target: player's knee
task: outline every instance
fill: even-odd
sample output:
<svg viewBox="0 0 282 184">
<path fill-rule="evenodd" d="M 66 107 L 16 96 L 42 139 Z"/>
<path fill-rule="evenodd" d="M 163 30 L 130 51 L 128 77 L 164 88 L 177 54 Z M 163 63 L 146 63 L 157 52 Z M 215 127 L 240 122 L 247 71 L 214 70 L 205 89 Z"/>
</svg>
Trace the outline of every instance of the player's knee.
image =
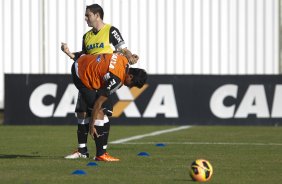
<svg viewBox="0 0 282 184">
<path fill-rule="evenodd" d="M 76 116 L 78 119 L 83 119 L 87 118 L 87 113 L 85 112 L 78 112 L 77 111 Z"/>
</svg>

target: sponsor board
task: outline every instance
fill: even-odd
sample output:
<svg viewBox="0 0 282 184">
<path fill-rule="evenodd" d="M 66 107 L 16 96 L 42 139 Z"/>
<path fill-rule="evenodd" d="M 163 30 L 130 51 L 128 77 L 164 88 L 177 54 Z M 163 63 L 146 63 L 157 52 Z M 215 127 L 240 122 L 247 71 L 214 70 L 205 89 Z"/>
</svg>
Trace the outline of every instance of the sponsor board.
<svg viewBox="0 0 282 184">
<path fill-rule="evenodd" d="M 238 76 L 226 75 L 150 75 L 147 83 L 142 89 L 122 87 L 114 95 L 114 109 L 111 121 L 114 124 L 134 125 L 145 124 L 149 125 L 164 124 L 183 125 L 181 124 L 200 125 L 208 125 L 212 124 L 221 125 L 271 125 L 280 124 L 282 117 L 282 76 L 278 75 L 254 75 Z M 4 124 L 52 124 L 56 125 L 69 124 L 76 124 L 76 120 L 74 112 L 78 91 L 72 83 L 70 75 L 5 74 L 5 97 Z"/>
</svg>

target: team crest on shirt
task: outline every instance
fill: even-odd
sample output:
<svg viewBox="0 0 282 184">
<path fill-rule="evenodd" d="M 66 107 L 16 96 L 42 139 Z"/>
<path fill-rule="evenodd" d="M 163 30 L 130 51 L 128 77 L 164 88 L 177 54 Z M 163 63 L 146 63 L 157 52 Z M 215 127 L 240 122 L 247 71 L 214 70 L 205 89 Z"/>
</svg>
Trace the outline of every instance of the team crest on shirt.
<svg viewBox="0 0 282 184">
<path fill-rule="evenodd" d="M 97 59 L 96 57 L 96 62 L 100 62 L 101 60 L 101 55 L 98 55 Z"/>
</svg>

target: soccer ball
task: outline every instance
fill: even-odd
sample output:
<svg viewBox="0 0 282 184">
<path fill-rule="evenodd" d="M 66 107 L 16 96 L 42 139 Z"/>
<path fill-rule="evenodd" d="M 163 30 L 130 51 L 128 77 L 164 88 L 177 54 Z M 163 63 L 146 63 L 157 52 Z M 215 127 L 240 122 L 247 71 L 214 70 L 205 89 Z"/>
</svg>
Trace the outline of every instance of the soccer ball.
<svg viewBox="0 0 282 184">
<path fill-rule="evenodd" d="M 205 182 L 209 180 L 212 176 L 213 172 L 213 170 L 212 166 L 209 161 L 202 159 L 198 159 L 193 162 L 192 162 L 190 170 L 190 174 L 191 178 L 195 181 L 201 182 Z"/>
</svg>

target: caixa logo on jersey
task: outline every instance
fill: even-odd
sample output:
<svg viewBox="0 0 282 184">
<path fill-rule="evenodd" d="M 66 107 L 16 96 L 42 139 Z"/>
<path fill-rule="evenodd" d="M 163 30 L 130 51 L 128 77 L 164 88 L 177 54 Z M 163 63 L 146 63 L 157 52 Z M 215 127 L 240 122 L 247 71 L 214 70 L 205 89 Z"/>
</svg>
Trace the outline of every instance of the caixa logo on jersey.
<svg viewBox="0 0 282 184">
<path fill-rule="evenodd" d="M 265 85 L 261 84 L 250 84 L 244 92 L 238 85 L 232 84 L 225 84 L 216 89 L 213 93 L 210 99 L 210 108 L 213 115 L 221 119 L 232 119 L 230 118 L 239 119 L 245 119 L 252 115 L 258 118 L 282 118 L 282 85 L 274 85 L 274 91 L 267 93 Z M 238 95 L 241 93 L 243 95 Z"/>
<path fill-rule="evenodd" d="M 117 99 L 114 105 L 113 117 L 116 118 L 120 117 L 123 113 L 126 118 L 156 118 L 158 114 L 162 114 L 165 118 L 178 118 L 178 112 L 173 86 L 169 84 L 159 84 L 156 88 L 151 97 L 147 96 L 143 97 L 143 98 L 148 100 L 141 100 L 142 102 L 147 101 L 146 105 L 143 103 L 136 105 L 136 101 L 140 98 L 141 94 L 148 89 L 149 85 L 147 83 L 143 88 L 139 89 L 135 88 L 129 88 L 124 86 L 117 91 L 116 95 Z M 54 83 L 47 83 L 41 85 L 34 89 L 30 97 L 29 102 L 29 107 L 31 111 L 35 116 L 43 118 L 56 117 L 66 117 L 70 113 L 74 113 L 75 105 L 77 98 L 77 90 L 73 84 L 69 84 L 66 89 L 59 102 L 57 106 L 55 103 L 44 103 L 44 98 L 51 95 L 51 98 L 56 98 L 58 85 Z"/>
</svg>

